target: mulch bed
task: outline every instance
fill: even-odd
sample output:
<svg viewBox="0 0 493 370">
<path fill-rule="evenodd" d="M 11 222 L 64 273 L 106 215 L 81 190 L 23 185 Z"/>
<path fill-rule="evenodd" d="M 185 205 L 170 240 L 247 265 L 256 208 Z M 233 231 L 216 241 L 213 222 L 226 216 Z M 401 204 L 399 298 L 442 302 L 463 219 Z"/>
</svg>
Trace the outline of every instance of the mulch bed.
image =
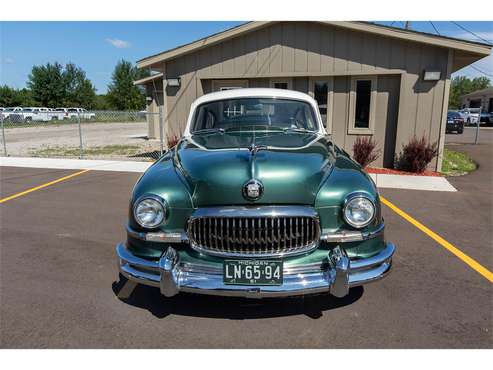
<svg viewBox="0 0 493 370">
<path fill-rule="evenodd" d="M 367 173 L 376 174 L 384 174 L 399 175 L 420 176 L 427 176 L 442 177 L 443 175 L 437 172 L 433 171 L 429 171 L 427 170 L 422 173 L 415 173 L 385 168 L 378 168 L 368 167 L 364 169 Z"/>
</svg>

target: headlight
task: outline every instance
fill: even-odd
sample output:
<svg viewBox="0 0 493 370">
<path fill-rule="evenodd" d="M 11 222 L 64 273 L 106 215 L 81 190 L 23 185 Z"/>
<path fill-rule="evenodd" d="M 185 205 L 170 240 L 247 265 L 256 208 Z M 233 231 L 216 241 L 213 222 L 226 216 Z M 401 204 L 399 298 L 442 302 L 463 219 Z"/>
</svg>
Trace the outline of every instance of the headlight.
<svg viewBox="0 0 493 370">
<path fill-rule="evenodd" d="M 144 195 L 135 202 L 133 210 L 135 219 L 137 223 L 141 226 L 145 228 L 154 228 L 158 226 L 165 220 L 167 212 L 165 202 L 161 197 L 154 195 Z"/>
<path fill-rule="evenodd" d="M 369 198 L 364 195 L 358 194 L 354 194 L 347 197 L 345 203 L 343 210 L 344 220 L 350 225 L 356 228 L 362 228 L 366 226 L 373 220 L 375 213 L 375 206 L 373 202 Z"/>
</svg>

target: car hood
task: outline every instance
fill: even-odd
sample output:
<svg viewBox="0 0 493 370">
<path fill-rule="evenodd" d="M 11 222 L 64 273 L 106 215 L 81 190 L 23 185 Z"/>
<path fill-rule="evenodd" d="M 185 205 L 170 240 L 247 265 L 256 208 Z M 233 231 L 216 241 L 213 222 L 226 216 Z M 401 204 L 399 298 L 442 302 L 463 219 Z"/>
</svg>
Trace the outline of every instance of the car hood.
<svg viewBox="0 0 493 370">
<path fill-rule="evenodd" d="M 217 133 L 190 137 L 181 142 L 177 148 L 174 160 L 175 166 L 192 190 L 192 201 L 195 207 L 246 204 L 314 204 L 318 191 L 323 181 L 330 172 L 335 159 L 329 144 L 325 138 L 312 133 L 256 132 L 238 132 L 234 133 Z M 245 183 L 252 178 L 252 154 L 248 148 L 254 143 L 258 146 L 267 146 L 257 152 L 253 161 L 256 179 L 260 180 L 264 187 L 263 196 L 255 202 L 247 200 L 243 197 L 242 191 Z"/>
</svg>

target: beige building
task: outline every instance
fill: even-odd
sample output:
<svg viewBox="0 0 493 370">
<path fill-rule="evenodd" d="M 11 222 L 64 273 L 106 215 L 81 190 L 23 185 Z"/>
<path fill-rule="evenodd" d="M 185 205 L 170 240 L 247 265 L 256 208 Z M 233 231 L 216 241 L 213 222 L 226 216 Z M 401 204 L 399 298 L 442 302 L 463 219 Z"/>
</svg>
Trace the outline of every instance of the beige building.
<svg viewBox="0 0 493 370">
<path fill-rule="evenodd" d="M 197 97 L 209 92 L 225 89 L 247 87 L 263 87 L 286 88 L 308 93 L 317 100 L 327 129 L 337 144 L 351 154 L 353 144 L 358 135 L 373 135 L 382 150 L 382 154 L 375 165 L 392 167 L 396 153 L 415 135 L 425 135 L 430 141 L 438 143 L 442 153 L 451 73 L 488 55 L 492 46 L 362 22 L 251 22 L 182 46 L 140 60 L 137 67 L 150 69 L 157 74 L 134 83 L 146 86 L 149 111 L 161 111 L 164 130 L 168 136 L 181 134 L 185 126 L 190 105 Z M 149 119 L 149 136 L 159 136 L 159 118 Z M 441 169 L 441 155 L 432 165 L 432 169 Z"/>
<path fill-rule="evenodd" d="M 481 107 L 483 112 L 493 112 L 493 87 L 475 91 L 471 93 L 465 95 L 461 97 L 461 108 L 477 108 Z"/>
</svg>

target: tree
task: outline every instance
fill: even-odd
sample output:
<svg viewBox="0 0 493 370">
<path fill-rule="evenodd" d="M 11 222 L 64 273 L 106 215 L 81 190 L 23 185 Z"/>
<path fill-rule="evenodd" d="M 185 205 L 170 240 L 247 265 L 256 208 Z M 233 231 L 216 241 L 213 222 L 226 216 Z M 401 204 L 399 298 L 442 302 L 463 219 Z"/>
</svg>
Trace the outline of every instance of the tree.
<svg viewBox="0 0 493 370">
<path fill-rule="evenodd" d="M 83 70 L 72 63 L 67 64 L 63 73 L 63 78 L 65 90 L 64 106 L 78 106 L 85 107 L 90 109 L 95 107 L 96 98 L 95 89 L 91 82 L 87 79 L 86 74 Z"/>
<path fill-rule="evenodd" d="M 107 100 L 115 109 L 122 110 L 139 110 L 145 108 L 145 94 L 141 88 L 133 84 L 134 81 L 148 75 L 148 71 L 142 71 L 128 61 L 122 60 L 117 63 L 113 72 L 111 82 L 108 86 Z"/>
<path fill-rule="evenodd" d="M 486 88 L 491 87 L 491 81 L 486 77 L 477 77 L 472 80 L 465 76 L 458 76 L 453 78 L 451 82 L 449 102 L 449 108 L 453 109 L 457 109 L 461 108 L 461 98 L 462 96 L 477 90 L 480 90 Z"/>
<path fill-rule="evenodd" d="M 94 108 L 96 110 L 110 110 L 111 108 L 110 103 L 109 103 L 106 95 L 102 94 L 98 95 L 96 97 Z"/>
<path fill-rule="evenodd" d="M 0 86 L 0 107 L 27 106 L 31 106 L 35 104 L 34 100 L 32 98 L 31 91 L 25 88 L 19 89 L 12 88 L 6 85 L 2 85 L 4 86 Z"/>
<path fill-rule="evenodd" d="M 49 107 L 64 106 L 76 106 L 90 108 L 94 107 L 96 96 L 95 89 L 91 82 L 87 78 L 85 72 L 79 67 L 72 63 L 68 64 L 64 67 L 57 62 L 39 66 L 33 66 L 27 85 L 31 90 L 34 101 L 40 105 Z"/>
</svg>

